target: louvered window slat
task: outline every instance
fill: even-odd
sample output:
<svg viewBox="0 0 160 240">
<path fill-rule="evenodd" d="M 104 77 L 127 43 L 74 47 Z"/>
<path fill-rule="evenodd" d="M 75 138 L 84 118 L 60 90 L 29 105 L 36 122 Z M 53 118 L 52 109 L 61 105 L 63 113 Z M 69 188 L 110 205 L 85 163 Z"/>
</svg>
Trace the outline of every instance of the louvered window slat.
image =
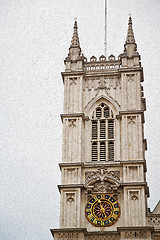
<svg viewBox="0 0 160 240">
<path fill-rule="evenodd" d="M 108 139 L 114 139 L 114 121 L 110 120 L 109 122 L 108 120 Z"/>
<path fill-rule="evenodd" d="M 106 146 L 105 142 L 101 142 L 100 145 L 100 161 L 106 161 Z"/>
<path fill-rule="evenodd" d="M 102 111 L 101 108 L 97 108 L 96 111 L 96 118 L 99 119 L 100 119 L 102 115 Z"/>
<path fill-rule="evenodd" d="M 98 159 L 98 154 L 97 143 L 93 143 L 92 146 L 92 161 L 97 161 Z"/>
<path fill-rule="evenodd" d="M 106 137 L 106 126 L 104 125 L 106 125 L 105 122 L 106 121 L 101 121 L 100 124 L 100 139 L 105 139 Z"/>
<path fill-rule="evenodd" d="M 109 142 L 108 145 L 108 160 L 110 161 L 114 161 L 114 143 L 113 142 Z"/>
<path fill-rule="evenodd" d="M 92 122 L 92 139 L 97 139 L 97 121 L 93 121 L 95 122 Z"/>
<path fill-rule="evenodd" d="M 112 111 L 106 104 L 102 102 L 99 105 L 95 110 L 92 115 L 92 131 L 91 135 L 92 139 L 92 143 L 91 148 L 92 148 L 91 153 L 92 161 L 114 161 L 115 156 L 114 155 L 114 141 L 115 131 L 114 127 L 115 127 L 114 119 L 114 115 Z"/>
<path fill-rule="evenodd" d="M 104 117 L 107 118 L 109 117 L 109 108 L 105 108 L 104 111 Z"/>
</svg>

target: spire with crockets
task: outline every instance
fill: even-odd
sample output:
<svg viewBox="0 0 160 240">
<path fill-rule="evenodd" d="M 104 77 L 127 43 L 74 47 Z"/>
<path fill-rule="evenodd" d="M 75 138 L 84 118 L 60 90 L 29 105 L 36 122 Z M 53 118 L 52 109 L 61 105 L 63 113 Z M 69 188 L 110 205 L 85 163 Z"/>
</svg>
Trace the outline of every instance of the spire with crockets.
<svg viewBox="0 0 160 240">
<path fill-rule="evenodd" d="M 128 26 L 128 31 L 126 41 L 125 43 L 127 44 L 128 43 L 135 43 L 135 40 L 132 26 L 132 19 L 130 14 Z"/>
<path fill-rule="evenodd" d="M 125 50 L 123 51 L 127 53 L 127 56 L 131 57 L 132 56 L 135 54 L 138 54 L 136 53 L 137 49 L 137 45 L 135 41 L 133 30 L 132 25 L 132 19 L 130 14 L 128 25 L 128 29 L 126 41 L 124 46 Z"/>
<path fill-rule="evenodd" d="M 77 20 L 75 18 L 74 26 L 74 30 L 72 39 L 70 47 L 80 47 L 79 39 L 78 34 Z"/>
<path fill-rule="evenodd" d="M 68 55 L 65 59 L 65 61 L 64 61 L 66 66 L 65 71 L 73 71 L 77 70 L 82 71 L 83 69 L 83 63 L 85 58 L 83 54 L 81 52 L 80 44 L 78 35 L 78 31 L 77 20 L 75 19 L 74 25 L 74 29 L 72 38 L 70 46 Z"/>
<path fill-rule="evenodd" d="M 126 40 L 124 46 L 124 53 L 119 55 L 119 56 L 122 60 L 122 67 L 131 66 L 139 66 L 141 65 L 140 60 L 140 56 L 138 52 L 137 51 L 137 45 L 135 41 L 134 34 L 132 26 L 132 19 L 130 14 L 129 19 L 128 26 L 128 30 Z"/>
</svg>

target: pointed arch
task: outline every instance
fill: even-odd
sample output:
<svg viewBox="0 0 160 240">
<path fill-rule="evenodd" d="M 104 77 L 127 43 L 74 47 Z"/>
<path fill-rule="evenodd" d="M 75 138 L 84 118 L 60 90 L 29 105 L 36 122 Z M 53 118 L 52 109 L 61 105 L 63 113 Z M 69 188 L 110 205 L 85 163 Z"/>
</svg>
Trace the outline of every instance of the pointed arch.
<svg viewBox="0 0 160 240">
<path fill-rule="evenodd" d="M 113 111 L 114 115 L 118 115 L 118 114 L 120 110 L 120 105 L 112 98 L 108 96 L 100 95 L 102 96 L 99 96 L 91 100 L 87 105 L 85 110 L 87 117 L 88 115 L 90 119 L 92 113 L 94 110 L 98 105 L 99 104 L 102 102 L 104 103 Z"/>
<path fill-rule="evenodd" d="M 100 161 L 102 162 L 107 161 L 114 161 L 115 157 L 115 138 L 116 134 L 115 127 L 115 121 L 116 115 L 120 114 L 119 113 L 120 107 L 117 102 L 110 97 L 101 95 L 90 101 L 90 102 L 86 108 L 86 114 L 89 118 L 87 125 L 91 130 L 88 135 L 89 135 L 90 143 L 90 151 L 91 161 L 95 162 Z"/>
</svg>

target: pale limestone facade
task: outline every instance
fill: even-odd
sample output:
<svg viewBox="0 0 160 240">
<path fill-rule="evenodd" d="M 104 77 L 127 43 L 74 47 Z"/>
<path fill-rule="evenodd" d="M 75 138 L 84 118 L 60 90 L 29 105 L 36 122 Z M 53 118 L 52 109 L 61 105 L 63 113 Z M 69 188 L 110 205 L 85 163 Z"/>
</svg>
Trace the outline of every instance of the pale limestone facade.
<svg viewBox="0 0 160 240">
<path fill-rule="evenodd" d="M 68 56 L 65 60 L 65 70 L 62 74 L 64 85 L 64 112 L 61 116 L 63 124 L 63 140 L 62 163 L 60 163 L 61 175 L 61 185 L 58 186 L 60 191 L 61 198 L 60 203 L 60 229 L 55 229 L 51 230 L 55 240 L 92 240 L 149 239 L 160 239 L 160 202 L 153 212 L 151 214 L 147 206 L 147 197 L 149 197 L 149 192 L 146 181 L 146 170 L 145 151 L 148 147 L 144 138 L 144 112 L 146 109 L 142 86 L 143 78 L 143 69 L 141 66 L 140 58 L 135 41 L 132 26 L 132 20 L 130 16 L 129 20 L 127 38 L 124 47 L 124 53 L 119 56 L 117 61 L 112 54 L 108 59 L 102 55 L 98 60 L 93 55 L 88 62 L 81 52 L 77 29 L 77 22 L 75 21 L 73 36 Z M 85 215 L 85 208 L 87 201 L 90 197 L 100 193 L 107 193 L 118 199 L 121 210 L 120 218 L 111 226 L 107 227 L 97 227 L 92 225 L 87 219 Z M 104 121 L 107 127 L 105 140 L 101 141 L 101 133 L 103 136 L 104 126 Z M 95 136 L 95 126 L 97 135 Z"/>
</svg>

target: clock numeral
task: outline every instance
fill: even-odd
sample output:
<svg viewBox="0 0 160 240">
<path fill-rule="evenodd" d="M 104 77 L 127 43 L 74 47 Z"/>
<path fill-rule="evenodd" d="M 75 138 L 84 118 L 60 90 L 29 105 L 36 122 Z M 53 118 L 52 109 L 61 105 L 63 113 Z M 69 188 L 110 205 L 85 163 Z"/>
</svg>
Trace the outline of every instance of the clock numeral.
<svg viewBox="0 0 160 240">
<path fill-rule="evenodd" d="M 101 195 L 97 195 L 97 199 L 101 199 L 103 197 Z"/>
<path fill-rule="evenodd" d="M 90 211 L 86 211 L 86 214 L 87 216 L 91 214 L 91 212 Z"/>
<path fill-rule="evenodd" d="M 116 200 L 112 197 L 111 196 L 110 200 L 113 204 Z"/>
<path fill-rule="evenodd" d="M 95 201 L 95 199 L 93 198 L 89 201 L 92 203 L 96 202 Z"/>
<path fill-rule="evenodd" d="M 117 202 L 115 205 L 114 203 L 114 207 L 117 208 L 119 207 Z"/>
<path fill-rule="evenodd" d="M 93 217 L 89 220 L 92 222 L 94 222 L 95 218 Z"/>
<path fill-rule="evenodd" d="M 114 214 L 119 215 L 119 211 L 115 211 Z"/>
<path fill-rule="evenodd" d="M 101 226 L 101 221 L 97 221 L 97 225 Z"/>
<path fill-rule="evenodd" d="M 103 221 L 104 225 L 108 225 L 109 224 L 109 220 L 105 220 L 107 221 Z"/>
<path fill-rule="evenodd" d="M 111 217 L 109 220 L 112 222 L 116 221 L 115 220 L 115 218 Z"/>
<path fill-rule="evenodd" d="M 97 220 L 95 218 L 93 221 L 94 224 L 97 224 Z"/>
<path fill-rule="evenodd" d="M 109 199 L 111 197 L 109 195 L 105 195 L 105 199 Z"/>
<path fill-rule="evenodd" d="M 91 204 L 88 203 L 86 208 L 89 209 L 91 208 Z"/>
</svg>

